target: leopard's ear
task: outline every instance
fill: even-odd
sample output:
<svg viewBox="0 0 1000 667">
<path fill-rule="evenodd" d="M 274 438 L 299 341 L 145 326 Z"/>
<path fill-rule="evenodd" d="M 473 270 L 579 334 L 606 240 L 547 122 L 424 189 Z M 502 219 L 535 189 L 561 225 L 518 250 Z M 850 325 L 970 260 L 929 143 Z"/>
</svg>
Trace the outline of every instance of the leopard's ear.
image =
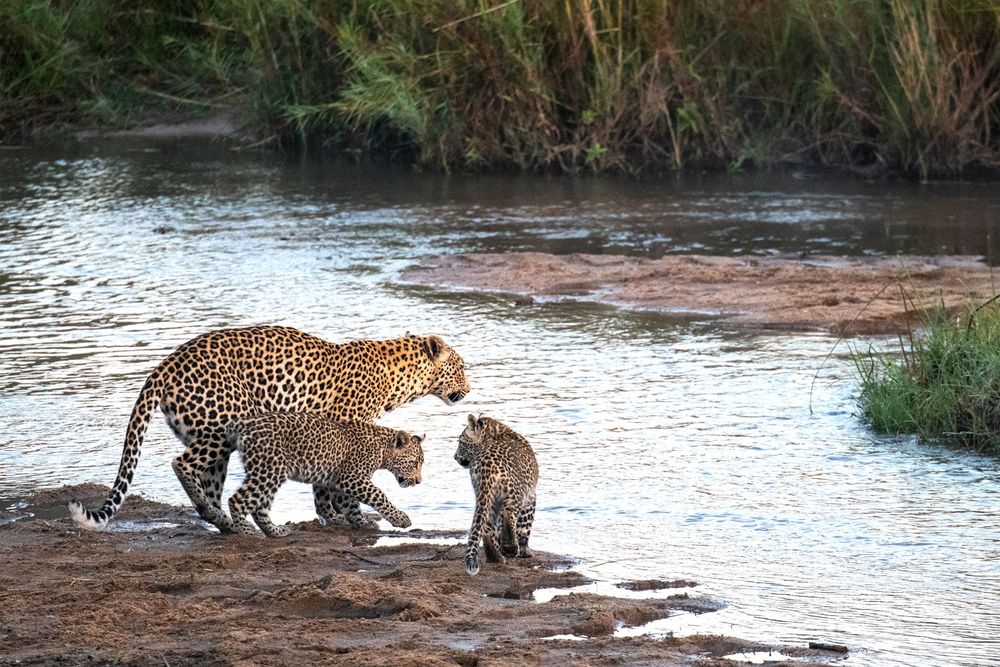
<svg viewBox="0 0 1000 667">
<path fill-rule="evenodd" d="M 485 424 L 482 419 L 482 414 L 478 417 L 472 414 L 469 414 L 468 419 L 469 426 L 472 428 L 475 433 L 480 434 L 485 430 Z"/>
<path fill-rule="evenodd" d="M 395 435 L 394 442 L 395 448 L 399 449 L 405 447 L 407 442 L 408 434 L 404 431 L 397 431 Z"/>
<path fill-rule="evenodd" d="M 442 338 L 436 335 L 431 335 L 424 340 L 423 347 L 424 351 L 431 360 L 439 362 L 444 362 L 450 356 L 451 350 Z"/>
<path fill-rule="evenodd" d="M 418 445 L 422 445 L 426 438 L 426 434 L 424 434 L 420 436 L 412 436 Z"/>
</svg>

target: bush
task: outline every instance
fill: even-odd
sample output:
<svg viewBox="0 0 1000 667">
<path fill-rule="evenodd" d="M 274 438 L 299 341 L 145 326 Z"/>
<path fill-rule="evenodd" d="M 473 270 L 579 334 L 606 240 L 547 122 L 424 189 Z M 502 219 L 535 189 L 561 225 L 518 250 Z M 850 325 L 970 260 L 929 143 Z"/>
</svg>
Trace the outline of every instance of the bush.
<svg viewBox="0 0 1000 667">
<path fill-rule="evenodd" d="M 879 433 L 912 433 L 927 438 L 945 438 L 976 449 L 1000 452 L 1000 309 L 994 303 L 984 308 L 969 311 L 965 317 L 955 318 L 940 312 L 926 317 L 920 332 L 907 338 L 908 348 L 903 346 L 898 354 L 877 353 L 870 349 L 852 353 L 860 384 L 859 404 L 864 417 Z"/>
<path fill-rule="evenodd" d="M 648 167 L 719 166 L 732 168 L 792 161 L 946 175 L 1000 168 L 1000 3 L 991 0 L 770 0 L 766 2 L 635 0 L 379 0 L 363 3 L 340 0 L 149 0 L 138 5 L 120 0 L 6 0 L 0 3 L 0 137 L 59 113 L 90 113 L 114 123 L 153 101 L 208 105 L 241 97 L 250 101 L 263 131 L 304 144 L 328 140 L 349 141 L 365 149 L 397 149 L 434 168 L 506 168 L 635 172 Z"/>
</svg>

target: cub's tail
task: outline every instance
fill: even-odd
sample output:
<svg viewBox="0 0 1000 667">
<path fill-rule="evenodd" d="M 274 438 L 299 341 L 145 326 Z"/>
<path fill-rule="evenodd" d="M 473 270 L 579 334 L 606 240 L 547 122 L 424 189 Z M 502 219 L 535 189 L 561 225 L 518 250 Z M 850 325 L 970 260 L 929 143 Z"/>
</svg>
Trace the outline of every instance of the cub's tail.
<svg viewBox="0 0 1000 667">
<path fill-rule="evenodd" d="M 135 403 L 129 422 L 117 477 L 108 497 L 99 510 L 88 510 L 77 500 L 71 501 L 68 505 L 72 517 L 81 527 L 92 530 L 102 530 L 122 505 L 131 483 L 140 454 L 142 443 L 152 415 L 162 398 L 162 385 L 158 374 L 155 370 L 146 381 Z"/>
</svg>

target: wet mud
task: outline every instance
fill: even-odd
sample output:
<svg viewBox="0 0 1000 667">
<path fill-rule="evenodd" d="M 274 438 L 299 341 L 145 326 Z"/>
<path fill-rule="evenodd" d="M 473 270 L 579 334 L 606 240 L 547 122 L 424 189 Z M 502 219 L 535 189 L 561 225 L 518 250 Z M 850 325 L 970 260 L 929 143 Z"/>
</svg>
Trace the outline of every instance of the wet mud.
<svg viewBox="0 0 1000 667">
<path fill-rule="evenodd" d="M 827 664 L 841 657 L 834 652 L 793 646 L 773 646 L 719 636 L 664 636 L 616 637 L 614 631 L 682 613 L 711 613 L 725 603 L 697 594 L 697 587 L 650 599 L 627 599 L 584 593 L 562 594 L 542 603 L 532 601 L 531 591 L 540 588 L 570 588 L 587 582 L 568 557 L 538 552 L 534 558 L 486 565 L 476 578 L 464 574 L 462 533 L 412 530 L 406 534 L 418 541 L 377 548 L 375 542 L 387 533 L 321 526 L 313 521 L 294 524 L 291 536 L 273 539 L 221 535 L 196 518 L 193 511 L 131 496 L 105 532 L 86 532 L 71 522 L 63 506 L 72 498 L 96 503 L 108 489 L 90 484 L 44 491 L 29 500 L 24 510 L 8 514 L 0 534 L 0 665 L 320 665 L 621 665 L 712 665 L 739 664 L 722 656 L 768 652 L 789 657 L 787 664 Z M 669 588 L 682 582 L 641 581 L 633 588 Z M 455 545 L 420 542 L 418 538 L 452 538 Z"/>
</svg>

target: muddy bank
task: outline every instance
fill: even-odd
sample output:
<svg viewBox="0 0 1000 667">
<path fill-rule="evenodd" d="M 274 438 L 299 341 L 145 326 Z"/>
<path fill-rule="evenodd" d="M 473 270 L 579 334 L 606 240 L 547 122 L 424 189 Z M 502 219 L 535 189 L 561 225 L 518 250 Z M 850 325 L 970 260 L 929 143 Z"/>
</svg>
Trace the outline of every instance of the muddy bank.
<svg viewBox="0 0 1000 667">
<path fill-rule="evenodd" d="M 970 300 L 980 303 L 995 293 L 991 269 L 977 258 L 961 256 L 931 257 L 918 256 L 845 258 L 822 256 L 803 258 L 728 257 L 697 255 L 680 255 L 651 259 L 617 255 L 556 255 L 533 252 L 462 254 L 427 258 L 401 275 L 404 281 L 427 285 L 510 292 L 523 295 L 529 304 L 534 297 L 568 297 L 649 310 L 706 314 L 735 325 L 773 329 L 825 331 L 850 335 L 901 332 L 919 320 L 919 310 L 942 304 L 956 313 L 964 312 Z"/>
<path fill-rule="evenodd" d="M 80 531 L 61 508 L 70 497 L 98 499 L 107 490 L 95 484 L 51 490 L 31 499 L 36 518 L 7 523 L 0 530 L 0 664 L 261 665 L 437 665 L 614 664 L 646 665 L 731 664 L 722 656 L 772 650 L 820 663 L 837 658 L 835 652 L 796 647 L 774 647 L 723 637 L 615 638 L 615 627 L 638 625 L 679 613 L 710 613 L 722 603 L 698 594 L 693 582 L 664 582 L 659 598 L 635 600 L 576 593 L 537 603 L 530 600 L 533 589 L 577 586 L 587 582 L 564 557 L 544 553 L 506 565 L 485 566 L 478 577 L 467 577 L 461 564 L 462 547 L 423 542 L 373 546 L 384 532 L 321 528 L 315 523 L 298 523 L 287 539 L 220 536 L 185 510 L 131 496 L 107 533 Z M 462 538 L 462 534 L 415 531 L 412 536 Z"/>
</svg>

